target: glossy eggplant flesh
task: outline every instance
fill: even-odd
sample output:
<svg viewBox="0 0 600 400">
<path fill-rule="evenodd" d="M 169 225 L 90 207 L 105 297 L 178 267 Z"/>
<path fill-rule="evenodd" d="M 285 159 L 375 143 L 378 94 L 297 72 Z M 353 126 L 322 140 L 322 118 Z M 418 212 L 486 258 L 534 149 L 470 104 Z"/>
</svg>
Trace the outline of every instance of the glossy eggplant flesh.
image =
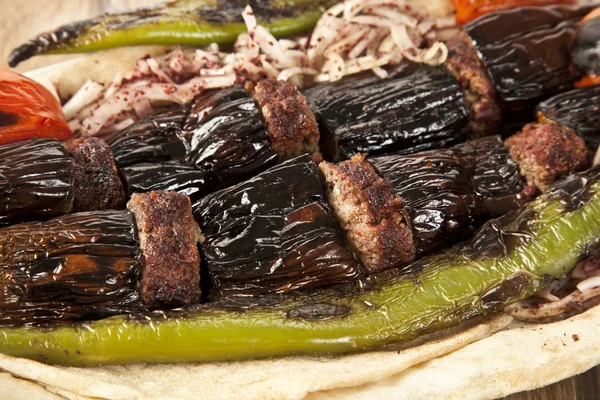
<svg viewBox="0 0 600 400">
<path fill-rule="evenodd" d="M 130 197 L 133 193 L 142 193 L 160 190 L 173 191 L 188 196 L 192 202 L 197 202 L 200 198 L 219 189 L 219 181 L 215 175 L 211 172 L 200 171 L 196 167 L 188 165 L 178 161 L 170 161 L 162 163 L 141 163 L 121 168 L 120 173 L 121 178 L 125 185 L 127 193 Z"/>
<path fill-rule="evenodd" d="M 149 162 L 158 162 L 184 159 L 186 152 L 187 146 L 183 136 L 183 129 L 192 107 L 190 103 L 185 105 L 178 106 L 153 115 L 146 119 L 136 123 L 125 129 L 111 139 L 109 143 L 118 167 L 123 167 L 138 163 Z"/>
<path fill-rule="evenodd" d="M 220 187 L 226 187 L 252 177 L 276 163 L 277 155 L 271 146 L 271 142 L 264 123 L 257 106 L 241 86 L 236 86 L 223 90 L 221 94 L 210 93 L 208 98 L 200 101 L 215 101 L 214 96 L 226 99 L 213 107 L 201 107 L 203 111 L 198 114 L 198 123 L 193 124 L 189 122 L 185 134 L 190 142 L 190 148 L 186 159 L 189 164 L 193 165 L 201 171 L 214 173 L 220 181 Z"/>
<path fill-rule="evenodd" d="M 136 286 L 138 271 L 142 262 L 133 219 L 128 211 L 100 211 L 66 215 L 41 223 L 36 222 L 10 226 L 0 230 L 0 321 L 0 325 L 40 325 L 59 322 L 100 319 L 117 314 L 142 311 L 141 304 Z"/>
<path fill-rule="evenodd" d="M 305 95 L 315 110 L 321 133 L 321 147 L 326 159 L 348 159 L 358 152 L 371 155 L 394 154 L 404 154 L 431 149 L 448 147 L 468 139 L 468 116 L 461 88 L 453 76 L 442 66 L 435 67 L 410 63 L 406 62 L 389 70 L 389 79 L 382 79 L 369 72 L 348 77 L 340 81 L 316 86 L 305 91 Z M 339 154 L 331 154 L 331 149 L 337 149 Z"/>
<path fill-rule="evenodd" d="M 537 109 L 539 122 L 552 121 L 571 128 L 584 138 L 590 150 L 595 151 L 600 145 L 600 85 L 595 85 L 582 88 L 575 89 L 552 97 L 539 104 Z"/>
<path fill-rule="evenodd" d="M 600 17 L 596 17 L 585 21 L 578 27 L 572 45 L 572 52 L 573 64 L 578 71 L 585 75 L 589 75 L 600 76 Z"/>
<path fill-rule="evenodd" d="M 520 205 L 519 198 L 523 189 L 523 184 L 518 167 L 511 159 L 499 136 L 494 136 L 467 142 L 448 149 L 435 150 L 409 155 L 376 157 L 367 159 L 391 185 L 395 194 L 407 207 L 417 249 L 417 256 L 430 252 L 472 233 L 482 220 L 503 214 Z"/>
<path fill-rule="evenodd" d="M 53 139 L 34 139 L 0 146 L 0 226 L 36 219 L 46 219 L 70 212 L 73 206 L 73 196 L 70 155 L 61 142 Z"/>
<path fill-rule="evenodd" d="M 571 88 L 578 75 L 570 66 L 571 62 L 570 48 L 576 25 L 590 10 L 590 6 L 550 6 L 548 7 L 523 7 L 499 11 L 485 15 L 466 25 L 465 30 L 470 37 L 488 69 L 495 84 L 496 90 L 504 105 L 503 121 L 506 133 L 513 132 L 532 119 L 534 107 L 546 97 Z"/>
<path fill-rule="evenodd" d="M 225 297 L 231 295 L 255 295 L 279 293 L 320 287 L 354 280 L 361 275 L 361 269 L 351 252 L 345 248 L 340 229 L 328 206 L 315 165 L 307 154 L 273 167 L 249 180 L 205 197 L 193 206 L 194 214 L 200 225 L 205 240 L 201 245 L 204 265 L 213 283 L 213 298 Z"/>
</svg>

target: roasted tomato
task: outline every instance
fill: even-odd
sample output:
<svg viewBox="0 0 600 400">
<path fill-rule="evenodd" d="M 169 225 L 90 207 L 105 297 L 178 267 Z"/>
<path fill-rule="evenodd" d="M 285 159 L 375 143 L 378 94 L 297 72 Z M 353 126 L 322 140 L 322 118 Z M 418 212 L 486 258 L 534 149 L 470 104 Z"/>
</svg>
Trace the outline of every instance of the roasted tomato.
<svg viewBox="0 0 600 400">
<path fill-rule="evenodd" d="M 576 0 L 452 0 L 453 3 L 456 9 L 456 19 L 459 24 L 464 24 L 484 14 L 499 10 L 521 6 L 535 6 L 561 4 L 572 4 L 576 3 Z"/>
<path fill-rule="evenodd" d="M 65 120 L 60 103 L 46 88 L 32 80 L 14 72 L 6 70 L 0 70 L 0 145 L 39 137 L 46 138 L 67 139 L 72 137 L 72 133 Z"/>
</svg>

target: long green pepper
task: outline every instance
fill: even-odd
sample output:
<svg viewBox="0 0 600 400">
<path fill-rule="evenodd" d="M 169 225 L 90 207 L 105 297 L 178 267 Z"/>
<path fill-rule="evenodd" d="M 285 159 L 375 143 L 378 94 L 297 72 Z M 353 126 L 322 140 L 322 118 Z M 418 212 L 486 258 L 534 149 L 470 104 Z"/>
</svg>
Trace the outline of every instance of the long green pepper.
<svg viewBox="0 0 600 400">
<path fill-rule="evenodd" d="M 240 34 L 248 31 L 240 15 L 247 4 L 251 5 L 259 23 L 264 26 L 276 37 L 296 34 L 311 30 L 325 10 L 336 4 L 339 0 L 270 0 L 258 2 L 247 0 L 177 0 L 158 7 L 121 13 L 105 14 L 95 18 L 65 25 L 52 32 L 44 33 L 13 50 L 9 57 L 9 66 L 14 67 L 23 61 L 36 55 L 89 52 L 118 47 L 138 45 L 178 45 L 205 46 L 212 43 L 223 44 L 232 44 Z"/>
<path fill-rule="evenodd" d="M 36 359 L 50 363 L 81 366 L 88 365 L 142 362 L 174 362 L 232 360 L 299 354 L 344 353 L 377 348 L 387 344 L 409 341 L 423 334 L 454 326 L 475 316 L 493 314 L 509 304 L 527 297 L 540 289 L 549 277 L 561 277 L 569 271 L 597 245 L 600 233 L 600 166 L 570 178 L 545 195 L 507 216 L 489 222 L 472 239 L 445 252 L 423 259 L 413 265 L 414 272 L 404 275 L 385 274 L 374 278 L 366 290 L 345 295 L 328 292 L 289 300 L 274 306 L 253 306 L 241 311 L 203 306 L 195 310 L 164 315 L 154 314 L 133 317 L 121 316 L 91 323 L 83 323 L 54 328 L 8 328 L 0 330 L 0 353 Z"/>
</svg>

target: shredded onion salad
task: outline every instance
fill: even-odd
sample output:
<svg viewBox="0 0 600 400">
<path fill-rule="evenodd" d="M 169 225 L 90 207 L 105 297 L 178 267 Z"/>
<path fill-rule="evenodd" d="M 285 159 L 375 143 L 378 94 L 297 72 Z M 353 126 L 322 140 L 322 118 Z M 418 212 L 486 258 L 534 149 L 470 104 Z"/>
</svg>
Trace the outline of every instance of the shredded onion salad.
<svg viewBox="0 0 600 400">
<path fill-rule="evenodd" d="M 110 135 L 153 113 L 153 108 L 171 103 L 183 104 L 190 101 L 203 90 L 231 86 L 236 83 L 254 82 L 267 78 L 288 80 L 301 88 L 306 84 L 338 80 L 345 76 L 368 70 L 385 79 L 388 75 L 383 66 L 400 63 L 403 59 L 434 65 L 444 63 L 448 54 L 447 46 L 436 40 L 437 30 L 455 27 L 454 17 L 433 19 L 425 9 L 408 4 L 403 0 L 348 0 L 335 5 L 321 17 L 311 35 L 292 40 L 286 39 L 277 40 L 268 30 L 258 24 L 250 6 L 246 7 L 242 14 L 249 33 L 240 35 L 235 44 L 233 53 L 223 53 L 215 43 L 205 50 L 177 49 L 160 58 L 147 57 L 138 61 L 132 75 L 126 79 L 118 74 L 106 88 L 102 84 L 89 80 L 64 106 L 64 113 L 73 131 L 81 136 Z"/>
</svg>

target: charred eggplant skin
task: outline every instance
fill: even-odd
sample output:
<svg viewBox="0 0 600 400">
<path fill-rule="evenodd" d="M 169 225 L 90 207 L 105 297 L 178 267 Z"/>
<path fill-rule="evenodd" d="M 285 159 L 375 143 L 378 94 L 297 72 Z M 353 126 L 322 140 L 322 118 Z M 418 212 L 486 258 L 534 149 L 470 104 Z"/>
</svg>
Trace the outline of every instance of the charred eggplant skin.
<svg viewBox="0 0 600 400">
<path fill-rule="evenodd" d="M 61 322 L 98 319 L 121 313 L 129 313 L 143 310 L 136 287 L 137 276 L 140 265 L 140 253 L 133 220 L 128 211 L 101 211 L 65 215 L 45 222 L 35 222 L 10 226 L 0 230 L 0 326 L 36 325 L 55 324 Z"/>
<path fill-rule="evenodd" d="M 418 254 L 422 255 L 464 237 L 474 231 L 483 221 L 506 213 L 520 205 L 519 197 L 523 189 L 523 182 L 519 174 L 519 168 L 511 158 L 498 135 L 465 142 L 447 149 L 432 150 L 411 155 L 373 157 L 368 160 L 390 184 L 395 194 L 408 209 Z"/>
<path fill-rule="evenodd" d="M 189 140 L 190 146 L 186 159 L 189 164 L 195 166 L 201 171 L 214 173 L 220 181 L 220 187 L 227 187 L 252 177 L 268 168 L 276 163 L 277 155 L 271 147 L 271 142 L 264 123 L 257 106 L 240 85 L 221 90 L 221 93 L 210 92 L 206 98 L 197 99 L 195 107 L 199 110 L 193 110 L 197 123 L 187 122 L 184 136 Z M 214 103 L 214 107 L 206 106 Z"/>
<path fill-rule="evenodd" d="M 192 104 L 185 104 L 157 113 L 146 119 L 136 123 L 125 129 L 116 136 L 110 140 L 109 144 L 113 153 L 116 164 L 120 168 L 139 163 L 149 162 L 153 163 L 174 160 L 180 160 L 184 158 L 187 150 L 187 144 L 183 136 L 183 129 L 192 108 Z"/>
<path fill-rule="evenodd" d="M 20 327 L 0 329 L 0 352 L 8 355 L 32 358 L 48 363 L 80 366 L 142 362 L 180 362 L 247 359 L 298 354 L 350 353 L 413 340 L 423 334 L 450 327 L 476 316 L 493 314 L 509 304 L 527 297 L 541 289 L 548 278 L 564 276 L 584 257 L 597 247 L 600 234 L 600 166 L 573 176 L 555 186 L 551 191 L 513 213 L 487 223 L 472 239 L 449 250 L 423 259 L 415 263 L 409 274 L 387 273 L 372 276 L 365 290 L 343 294 L 328 292 L 288 299 L 278 304 L 262 304 L 236 311 L 230 308 L 201 306 L 186 311 L 138 316 L 119 316 L 91 323 L 70 325 L 50 330 Z"/>
<path fill-rule="evenodd" d="M 504 104 L 504 114 L 503 119 L 506 131 L 511 132 L 531 119 L 535 105 L 548 96 L 572 88 L 574 82 L 578 76 L 570 66 L 571 62 L 570 48 L 577 22 L 591 10 L 592 6 L 549 6 L 547 7 L 520 7 L 487 14 L 467 24 L 465 30 L 479 52 L 493 79 L 498 94 Z"/>
<path fill-rule="evenodd" d="M 406 154 L 430 149 L 447 147 L 466 140 L 468 136 L 468 112 L 465 107 L 462 90 L 452 75 L 443 66 L 434 67 L 414 64 L 406 62 L 390 71 L 390 77 L 383 80 L 369 72 L 348 77 L 338 82 L 322 84 L 303 92 L 314 108 L 320 127 L 322 140 L 334 143 L 322 143 L 321 149 L 327 149 L 339 145 L 339 158 L 348 159 L 358 152 L 372 156 L 387 154 Z M 326 158 L 335 159 L 337 155 L 325 154 Z"/>
<path fill-rule="evenodd" d="M 600 84 L 586 87 L 575 89 L 552 97 L 539 104 L 537 108 L 538 114 L 538 119 L 542 122 L 552 121 L 571 128 L 584 138 L 589 148 L 594 152 L 600 145 Z"/>
<path fill-rule="evenodd" d="M 328 206 L 315 165 L 309 156 L 305 155 L 280 164 L 243 183 L 207 196 L 193 205 L 194 215 L 199 222 L 205 240 L 201 245 L 205 266 L 213 282 L 215 296 L 240 295 L 256 295 L 287 292 L 291 290 L 306 289 L 351 281 L 361 275 L 360 267 L 351 252 L 344 248 L 339 227 Z"/>
<path fill-rule="evenodd" d="M 13 50 L 9 57 L 9 64 L 12 68 L 24 60 L 39 54 L 47 54 L 89 52 L 117 47 L 147 44 L 205 46 L 215 42 L 219 44 L 229 44 L 234 42 L 239 34 L 248 32 L 241 16 L 244 7 L 250 3 L 259 21 L 276 36 L 295 34 L 310 30 L 314 26 L 325 9 L 337 4 L 337 0 L 275 0 L 259 1 L 237 0 L 178 0 L 158 7 L 114 14 L 104 14 L 92 19 L 80 21 L 59 27 L 56 31 L 44 33 Z"/>
<path fill-rule="evenodd" d="M 162 163 L 141 163 L 121 168 L 120 173 L 122 180 L 125 184 L 126 190 L 129 196 L 135 193 L 144 193 L 158 190 L 173 191 L 183 194 L 189 197 L 192 202 L 196 202 L 206 195 L 215 191 L 218 189 L 219 181 L 213 173 L 200 171 L 192 166 L 187 165 L 177 161 L 170 161 Z"/>
<path fill-rule="evenodd" d="M 70 212 L 73 206 L 73 195 L 70 156 L 60 141 L 53 139 L 33 139 L 27 141 L 7 144 L 0 146 L 0 203 L 1 207 L 0 216 L 0 226 L 36 219 L 48 219 L 52 217 Z"/>
</svg>

